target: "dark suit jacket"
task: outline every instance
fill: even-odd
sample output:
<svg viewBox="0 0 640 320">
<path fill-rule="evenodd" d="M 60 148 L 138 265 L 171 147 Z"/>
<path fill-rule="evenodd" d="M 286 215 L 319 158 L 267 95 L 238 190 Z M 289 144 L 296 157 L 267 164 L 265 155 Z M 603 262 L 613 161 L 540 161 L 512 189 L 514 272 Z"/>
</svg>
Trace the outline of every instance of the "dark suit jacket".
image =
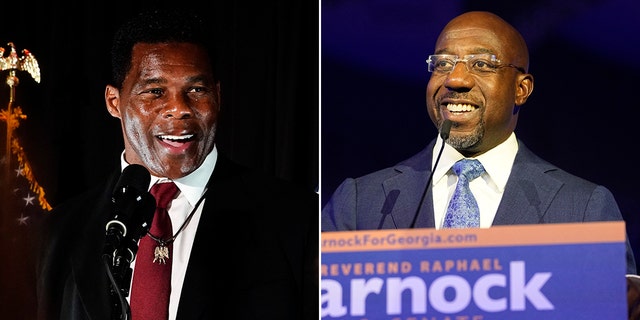
<svg viewBox="0 0 640 320">
<path fill-rule="evenodd" d="M 236 164 L 219 154 L 215 169 L 209 181 L 206 198 L 186 273 L 177 315 L 177 319 L 318 319 L 319 301 L 318 245 L 319 229 L 317 216 L 319 205 L 317 194 L 313 191 L 305 192 L 282 181 L 269 178 Z M 111 307 L 108 278 L 101 257 L 105 240 L 105 225 L 111 217 L 110 196 L 121 171 L 117 171 L 104 186 L 91 190 L 56 208 L 50 214 L 49 233 L 43 242 L 43 256 L 39 265 L 40 272 L 38 286 L 40 319 L 111 319 Z"/>
<path fill-rule="evenodd" d="M 612 193 L 605 186 L 598 185 L 571 174 L 551 164 L 532 153 L 522 142 L 518 140 L 519 148 L 500 204 L 492 225 L 502 225 L 607 221 L 623 220 L 621 213 Z M 355 179 L 349 178 L 343 181 L 323 208 L 321 216 L 321 231 L 352 230 L 392 229 L 409 228 L 418 208 L 419 202 L 431 172 L 431 161 L 435 139 L 427 147 L 414 156 L 391 167 L 383 169 Z M 421 207 L 415 224 L 416 228 L 435 228 L 431 187 L 428 192 Z M 627 239 L 627 273 L 636 274 L 636 268 L 632 250 Z"/>
</svg>

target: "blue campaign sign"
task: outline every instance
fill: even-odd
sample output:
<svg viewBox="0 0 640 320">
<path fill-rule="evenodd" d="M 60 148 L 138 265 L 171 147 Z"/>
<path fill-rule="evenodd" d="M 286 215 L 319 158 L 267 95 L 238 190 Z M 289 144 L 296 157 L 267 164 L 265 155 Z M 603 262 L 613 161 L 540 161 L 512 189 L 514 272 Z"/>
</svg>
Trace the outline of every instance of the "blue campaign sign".
<svg viewBox="0 0 640 320">
<path fill-rule="evenodd" d="M 625 234 L 623 222 L 592 223 L 494 227 L 487 229 L 470 229 L 442 230 L 428 229 L 331 232 L 322 234 L 321 287 L 322 300 L 321 311 L 323 319 L 453 320 L 522 319 L 627 319 L 626 289 Z"/>
</svg>

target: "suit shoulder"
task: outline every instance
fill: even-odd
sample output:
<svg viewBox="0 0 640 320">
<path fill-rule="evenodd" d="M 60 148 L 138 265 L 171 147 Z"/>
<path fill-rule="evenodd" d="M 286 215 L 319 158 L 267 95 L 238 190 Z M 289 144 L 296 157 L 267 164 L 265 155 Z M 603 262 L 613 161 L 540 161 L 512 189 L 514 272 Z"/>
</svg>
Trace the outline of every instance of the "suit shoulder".
<svg viewBox="0 0 640 320">
<path fill-rule="evenodd" d="M 555 180 L 563 184 L 571 189 L 581 190 L 581 192 L 588 191 L 590 192 L 599 187 L 605 189 L 607 188 L 594 182 L 570 172 L 541 158 L 535 154 L 520 142 L 518 155 L 516 157 L 516 161 L 514 164 L 514 169 L 520 170 L 526 172 L 541 172 L 546 176 Z M 519 167 L 522 165 L 529 167 L 527 168 Z M 531 169 L 536 168 L 538 169 L 531 170 Z"/>
<path fill-rule="evenodd" d="M 310 187 L 284 179 L 257 169 L 235 162 L 227 158 L 221 158 L 216 166 L 210 185 L 216 189 L 224 185 L 227 188 L 232 188 L 224 191 L 228 197 L 236 198 L 236 203 L 244 199 L 253 203 L 272 204 L 282 203 L 286 206 L 293 205 L 305 205 L 314 204 L 319 197 L 315 191 Z"/>
</svg>

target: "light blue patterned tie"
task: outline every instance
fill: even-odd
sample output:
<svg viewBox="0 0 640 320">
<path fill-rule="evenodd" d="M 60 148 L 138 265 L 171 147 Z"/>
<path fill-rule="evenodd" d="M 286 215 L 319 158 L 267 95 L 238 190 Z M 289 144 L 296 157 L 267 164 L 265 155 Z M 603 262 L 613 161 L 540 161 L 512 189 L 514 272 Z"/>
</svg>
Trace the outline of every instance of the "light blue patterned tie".
<svg viewBox="0 0 640 320">
<path fill-rule="evenodd" d="M 455 191 L 449 203 L 443 226 L 443 228 L 471 228 L 480 226 L 480 218 L 478 205 L 469 187 L 469 182 L 481 175 L 485 170 L 481 163 L 477 160 L 473 159 L 461 159 L 453 165 L 453 170 L 458 176 L 458 180 Z"/>
</svg>

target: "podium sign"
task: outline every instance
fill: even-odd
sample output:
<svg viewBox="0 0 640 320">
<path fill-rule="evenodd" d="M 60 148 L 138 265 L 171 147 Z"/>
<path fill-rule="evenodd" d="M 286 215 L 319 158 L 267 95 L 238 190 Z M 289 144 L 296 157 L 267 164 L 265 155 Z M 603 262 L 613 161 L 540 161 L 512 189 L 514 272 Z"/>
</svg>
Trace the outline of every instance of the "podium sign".
<svg viewBox="0 0 640 320">
<path fill-rule="evenodd" d="M 479 229 L 417 229 L 323 232 L 321 236 L 321 319 L 458 320 L 519 319 L 627 319 L 626 283 L 625 228 L 624 222 L 590 222 L 584 223 L 503 226 Z"/>
</svg>

